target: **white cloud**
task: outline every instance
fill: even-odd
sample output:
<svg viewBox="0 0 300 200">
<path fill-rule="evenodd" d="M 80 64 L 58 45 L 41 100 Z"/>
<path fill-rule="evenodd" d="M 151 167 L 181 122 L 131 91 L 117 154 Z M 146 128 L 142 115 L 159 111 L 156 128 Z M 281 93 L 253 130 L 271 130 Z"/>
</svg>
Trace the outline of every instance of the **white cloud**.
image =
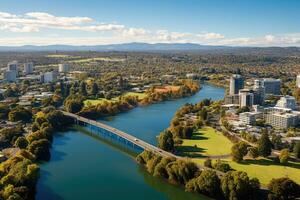
<svg viewBox="0 0 300 200">
<path fill-rule="evenodd" d="M 150 34 L 150 32 L 142 28 L 127 28 L 129 29 L 125 29 L 122 31 L 122 35 L 125 36 L 133 36 L 137 37 L 146 36 L 149 34 Z"/>
<path fill-rule="evenodd" d="M 197 37 L 208 40 L 211 39 L 223 39 L 225 36 L 221 34 L 217 33 L 212 33 L 214 32 L 210 33 L 197 34 Z"/>
<path fill-rule="evenodd" d="M 129 27 L 115 22 L 109 23 L 99 22 L 89 17 L 72 16 L 74 17 L 58 16 L 43 12 L 29 12 L 22 15 L 17 15 L 5 12 L 0 12 L 0 45 L 15 45 L 34 44 L 38 45 L 55 44 L 65 44 L 84 45 L 105 44 L 131 42 L 143 42 L 154 43 L 159 42 L 172 43 L 170 42 L 182 43 L 186 42 L 210 45 L 252 46 L 300 46 L 300 33 L 274 35 L 276 34 L 270 34 L 258 37 L 237 37 L 235 38 L 225 37 L 222 33 L 210 32 L 191 33 L 186 31 L 182 32 L 163 30 L 149 30 L 139 27 Z M 73 31 L 82 31 L 81 35 L 76 37 L 72 37 Z M 55 30 L 64 30 L 68 31 L 68 38 L 60 32 Z M 8 35 L 10 31 L 15 33 L 14 37 Z M 49 33 L 48 29 L 54 30 Z M 91 34 L 83 33 L 85 32 L 91 32 Z M 32 33 L 36 33 L 34 38 Z M 94 35 L 92 37 L 86 35 Z M 1 32 L 7 33 L 2 34 Z"/>
<path fill-rule="evenodd" d="M 92 31 L 110 31 L 121 30 L 125 28 L 124 25 L 104 23 L 99 23 L 88 17 L 65 17 L 55 16 L 47 13 L 39 12 L 31 12 L 24 15 L 19 16 L 8 13 L 0 12 L 0 29 L 9 31 L 14 32 L 38 32 L 42 28 L 58 29 L 69 30 Z"/>
<path fill-rule="evenodd" d="M 271 42 L 275 41 L 275 36 L 273 35 L 267 35 L 266 34 L 265 39 L 267 42 Z"/>
</svg>

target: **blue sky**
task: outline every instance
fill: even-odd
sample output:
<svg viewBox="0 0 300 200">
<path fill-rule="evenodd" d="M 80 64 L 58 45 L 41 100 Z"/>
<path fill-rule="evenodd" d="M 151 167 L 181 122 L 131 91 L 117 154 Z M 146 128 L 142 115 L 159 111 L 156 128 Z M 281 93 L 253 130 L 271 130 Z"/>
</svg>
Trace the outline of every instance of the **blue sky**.
<svg viewBox="0 0 300 200">
<path fill-rule="evenodd" d="M 72 44 L 76 45 L 89 44 L 102 44 L 132 42 L 191 42 L 203 44 L 220 45 L 263 46 L 300 46 L 300 1 L 296 0 L 169 0 L 144 1 L 140 0 L 71 0 L 0 0 L 0 45 L 47 44 Z"/>
</svg>

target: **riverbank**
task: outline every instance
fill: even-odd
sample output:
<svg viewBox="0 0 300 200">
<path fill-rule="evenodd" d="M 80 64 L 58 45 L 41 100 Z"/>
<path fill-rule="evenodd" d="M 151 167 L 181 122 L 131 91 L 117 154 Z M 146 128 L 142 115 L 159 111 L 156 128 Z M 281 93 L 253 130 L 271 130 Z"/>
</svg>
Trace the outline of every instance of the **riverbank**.
<svg viewBox="0 0 300 200">
<path fill-rule="evenodd" d="M 51 153 L 51 161 L 41 165 L 41 177 L 38 183 L 36 199 L 41 200 L 63 199 L 66 200 L 78 200 L 86 198 L 87 194 L 92 199 L 97 199 L 99 198 L 115 200 L 122 199 L 130 199 L 135 200 L 142 199 L 149 200 L 153 199 L 160 200 L 180 200 L 184 199 L 199 200 L 208 198 L 196 194 L 184 192 L 182 188 L 168 184 L 163 180 L 153 177 L 135 162 L 133 157 L 127 155 L 120 150 L 116 149 L 100 140 L 90 137 L 75 130 L 72 130 L 65 133 L 58 133 L 54 137 Z M 204 83 L 200 91 L 192 96 L 171 101 L 160 102 L 146 106 L 140 106 L 128 112 L 119 113 L 118 115 L 106 117 L 99 119 L 101 122 L 131 134 L 156 146 L 156 134 L 169 126 L 170 121 L 178 108 L 187 103 L 195 103 L 206 97 L 214 100 L 223 99 L 224 90 L 220 88 Z M 114 192 L 117 188 L 118 192 Z"/>
<path fill-rule="evenodd" d="M 148 90 L 146 94 L 142 95 L 143 97 L 136 95 L 137 96 L 125 95 L 113 99 L 109 101 L 100 99 L 98 104 L 87 103 L 77 114 L 86 118 L 95 119 L 114 115 L 131 110 L 139 106 L 144 106 L 166 101 L 174 100 L 187 97 L 192 96 L 196 93 L 201 89 L 199 82 L 193 81 L 188 81 L 186 80 L 181 82 L 182 85 L 176 86 L 161 86 L 152 88 Z"/>
</svg>

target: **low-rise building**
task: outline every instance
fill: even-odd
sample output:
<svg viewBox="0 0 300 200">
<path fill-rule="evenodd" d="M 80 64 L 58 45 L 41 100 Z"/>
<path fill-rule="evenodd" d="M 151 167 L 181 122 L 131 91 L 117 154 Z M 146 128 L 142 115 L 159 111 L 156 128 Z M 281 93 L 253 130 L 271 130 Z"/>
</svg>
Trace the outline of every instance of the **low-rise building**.
<svg viewBox="0 0 300 200">
<path fill-rule="evenodd" d="M 41 92 L 43 93 L 34 95 L 35 98 L 39 101 L 53 96 L 53 93 L 51 92 Z"/>
<path fill-rule="evenodd" d="M 298 107 L 297 106 L 295 98 L 293 96 L 289 96 L 287 95 L 282 97 L 281 96 L 280 100 L 277 101 L 276 107 L 284 108 L 288 108 L 294 110 Z"/>
<path fill-rule="evenodd" d="M 291 113 L 274 113 L 272 114 L 266 114 L 265 117 L 266 124 L 268 124 L 277 129 L 286 129 L 292 127 L 294 127 L 298 125 L 299 118 L 297 114 Z"/>
<path fill-rule="evenodd" d="M 173 81 L 177 78 L 176 77 L 175 75 L 171 75 L 167 74 L 162 76 L 161 77 L 161 81 L 166 82 Z"/>
<path fill-rule="evenodd" d="M 244 113 L 240 113 L 239 116 L 239 121 L 243 124 L 247 125 L 251 125 L 255 124 L 257 116 L 261 113 L 249 112 L 242 112 Z"/>
<path fill-rule="evenodd" d="M 194 73 L 190 73 L 186 74 L 186 77 L 189 79 L 197 79 L 198 77 L 198 75 Z"/>
</svg>

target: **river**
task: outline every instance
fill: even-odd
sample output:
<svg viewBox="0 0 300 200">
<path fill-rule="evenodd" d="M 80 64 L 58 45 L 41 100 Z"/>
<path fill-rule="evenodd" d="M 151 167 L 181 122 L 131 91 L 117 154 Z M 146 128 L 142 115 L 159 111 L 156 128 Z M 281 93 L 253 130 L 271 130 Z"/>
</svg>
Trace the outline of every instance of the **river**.
<svg viewBox="0 0 300 200">
<path fill-rule="evenodd" d="M 150 176 L 143 168 L 138 165 L 130 154 L 118 147 L 101 140 L 89 136 L 78 130 L 72 130 L 67 132 L 55 134 L 51 151 L 51 161 L 41 164 L 41 176 L 38 182 L 36 200 L 71 200 L 96 199 L 113 200 L 126 199 L 135 200 L 178 200 L 187 199 L 191 200 L 202 199 L 207 199 L 206 197 L 184 192 L 183 188 L 171 185 L 160 179 Z M 205 98 L 209 98 L 216 100 L 223 98 L 224 94 L 224 89 L 207 84 L 202 84 L 202 89 L 193 96 L 176 100 L 163 102 L 143 107 L 138 107 L 130 111 L 100 120 L 102 122 L 131 134 L 152 144 L 156 144 L 156 135 L 169 126 L 170 121 L 178 108 L 186 103 L 195 103 Z"/>
</svg>

